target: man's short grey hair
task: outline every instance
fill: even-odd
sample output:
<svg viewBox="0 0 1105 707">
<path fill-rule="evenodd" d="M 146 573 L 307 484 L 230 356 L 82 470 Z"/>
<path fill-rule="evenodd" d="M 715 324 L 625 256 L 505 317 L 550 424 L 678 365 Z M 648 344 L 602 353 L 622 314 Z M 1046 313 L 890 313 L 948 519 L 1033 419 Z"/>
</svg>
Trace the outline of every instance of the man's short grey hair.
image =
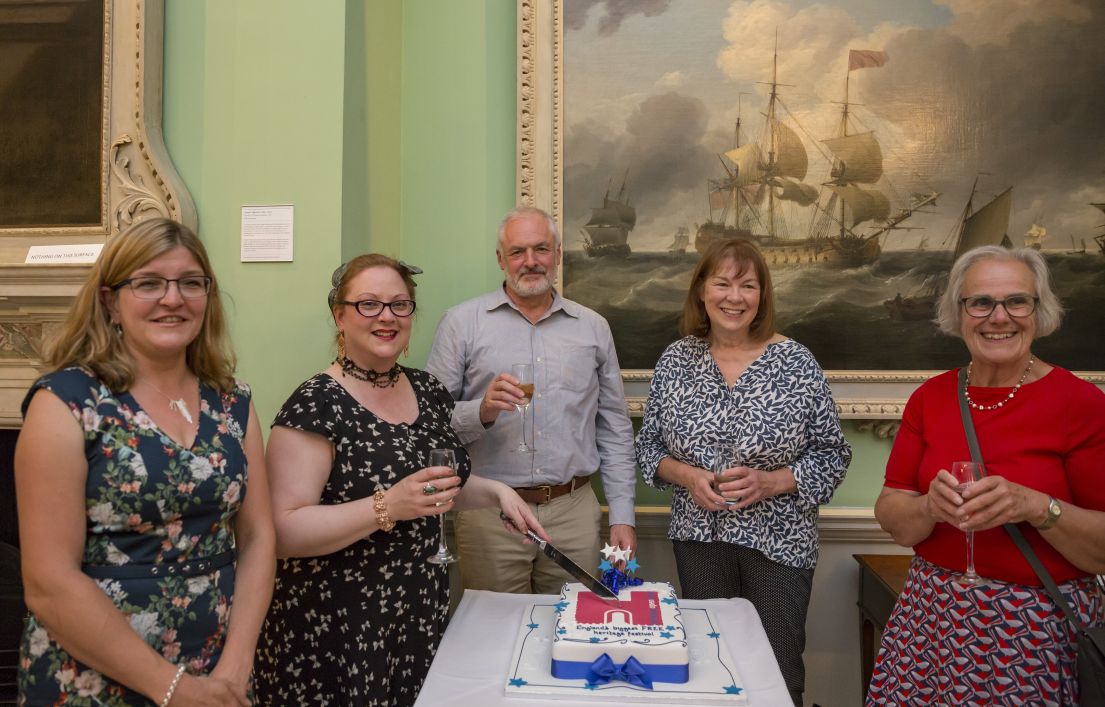
<svg viewBox="0 0 1105 707">
<path fill-rule="evenodd" d="M 540 216 L 545 220 L 548 231 L 553 236 L 555 246 L 560 248 L 561 242 L 561 237 L 555 219 L 547 212 L 537 207 L 525 206 L 516 206 L 507 213 L 500 222 L 498 229 L 497 244 L 497 250 L 501 250 L 504 241 L 505 229 L 508 224 L 513 220 L 530 216 Z"/>
<path fill-rule="evenodd" d="M 1033 275 L 1035 294 L 1039 299 L 1035 312 L 1037 337 L 1045 337 L 1059 328 L 1063 314 L 1063 307 L 1051 287 L 1049 269 L 1041 252 L 1031 248 L 1019 248 L 1009 249 L 999 246 L 982 246 L 966 252 L 954 263 L 949 275 L 947 286 L 940 299 L 935 322 L 943 333 L 960 337 L 963 312 L 960 302 L 966 273 L 972 266 L 986 260 L 1000 260 L 1023 263 Z"/>
</svg>

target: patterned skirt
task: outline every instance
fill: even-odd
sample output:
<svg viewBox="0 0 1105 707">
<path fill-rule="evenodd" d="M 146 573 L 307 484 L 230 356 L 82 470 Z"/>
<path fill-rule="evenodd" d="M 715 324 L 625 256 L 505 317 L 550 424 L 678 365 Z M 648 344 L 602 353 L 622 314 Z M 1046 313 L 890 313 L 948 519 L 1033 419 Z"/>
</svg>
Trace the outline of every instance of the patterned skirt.
<svg viewBox="0 0 1105 707">
<path fill-rule="evenodd" d="M 985 584 L 968 589 L 952 580 L 955 574 L 915 556 L 903 590 L 886 626 L 869 688 L 866 705 L 1078 705 L 1075 630 L 1042 588 L 987 579 Z M 1059 584 L 1064 596 L 1083 622 L 1091 626 L 1105 624 L 1105 597 L 1090 578 Z"/>
</svg>

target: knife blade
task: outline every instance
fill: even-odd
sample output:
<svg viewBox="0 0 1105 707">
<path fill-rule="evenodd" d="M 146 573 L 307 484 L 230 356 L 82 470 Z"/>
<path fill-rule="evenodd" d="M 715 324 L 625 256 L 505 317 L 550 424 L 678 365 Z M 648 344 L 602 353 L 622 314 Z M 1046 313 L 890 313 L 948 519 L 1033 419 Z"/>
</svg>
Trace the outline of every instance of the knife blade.
<svg viewBox="0 0 1105 707">
<path fill-rule="evenodd" d="M 542 539 L 531 530 L 527 529 L 524 534 L 528 539 L 538 546 L 547 557 L 570 574 L 588 589 L 597 595 L 607 598 L 618 599 L 617 594 L 546 540 Z M 513 522 L 504 513 L 500 513 L 500 518 L 517 529 Z"/>
</svg>

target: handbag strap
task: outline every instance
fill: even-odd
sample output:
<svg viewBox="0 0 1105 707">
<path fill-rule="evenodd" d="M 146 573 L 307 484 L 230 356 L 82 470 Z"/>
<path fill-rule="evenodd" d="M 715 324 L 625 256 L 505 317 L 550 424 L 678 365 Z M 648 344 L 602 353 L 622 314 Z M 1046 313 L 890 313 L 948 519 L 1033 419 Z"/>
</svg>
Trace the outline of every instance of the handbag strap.
<svg viewBox="0 0 1105 707">
<path fill-rule="evenodd" d="M 1019 527 L 1012 523 L 1005 523 L 1003 526 L 1028 562 L 1054 602 L 1063 612 L 1067 618 L 1081 633 L 1085 628 L 1063 596 L 1050 574 L 1030 546 Z M 958 399 L 963 425 L 972 459 L 980 470 L 980 476 L 987 476 L 967 398 L 967 384 L 966 369 L 961 367 L 958 372 Z"/>
</svg>

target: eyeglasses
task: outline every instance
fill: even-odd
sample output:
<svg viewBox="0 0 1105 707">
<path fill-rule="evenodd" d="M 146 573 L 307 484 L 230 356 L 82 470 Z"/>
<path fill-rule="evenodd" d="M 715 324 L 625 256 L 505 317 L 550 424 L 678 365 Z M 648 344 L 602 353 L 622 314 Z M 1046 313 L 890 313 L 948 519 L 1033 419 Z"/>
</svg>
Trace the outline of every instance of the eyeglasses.
<svg viewBox="0 0 1105 707">
<path fill-rule="evenodd" d="M 387 303 L 375 300 L 362 300 L 360 301 L 338 301 L 342 304 L 353 306 L 360 315 L 367 318 L 379 316 L 387 306 L 395 317 L 405 318 L 411 316 L 417 307 L 414 300 L 397 300 Z"/>
<path fill-rule="evenodd" d="M 1028 295 L 1013 295 L 1001 300 L 997 300 L 991 297 L 983 295 L 963 298 L 960 301 L 968 315 L 977 318 L 984 318 L 990 316 L 998 305 L 1002 305 L 1009 316 L 1018 318 L 1030 316 L 1034 311 L 1040 298 Z"/>
<path fill-rule="evenodd" d="M 135 296 L 140 299 L 151 300 L 158 300 L 166 296 L 170 283 L 176 283 L 181 297 L 188 299 L 196 299 L 204 297 L 209 293 L 213 280 L 207 276 L 189 276 L 172 279 L 156 276 L 142 276 L 123 280 L 110 289 L 116 291 L 125 286 L 129 286 Z"/>
</svg>

